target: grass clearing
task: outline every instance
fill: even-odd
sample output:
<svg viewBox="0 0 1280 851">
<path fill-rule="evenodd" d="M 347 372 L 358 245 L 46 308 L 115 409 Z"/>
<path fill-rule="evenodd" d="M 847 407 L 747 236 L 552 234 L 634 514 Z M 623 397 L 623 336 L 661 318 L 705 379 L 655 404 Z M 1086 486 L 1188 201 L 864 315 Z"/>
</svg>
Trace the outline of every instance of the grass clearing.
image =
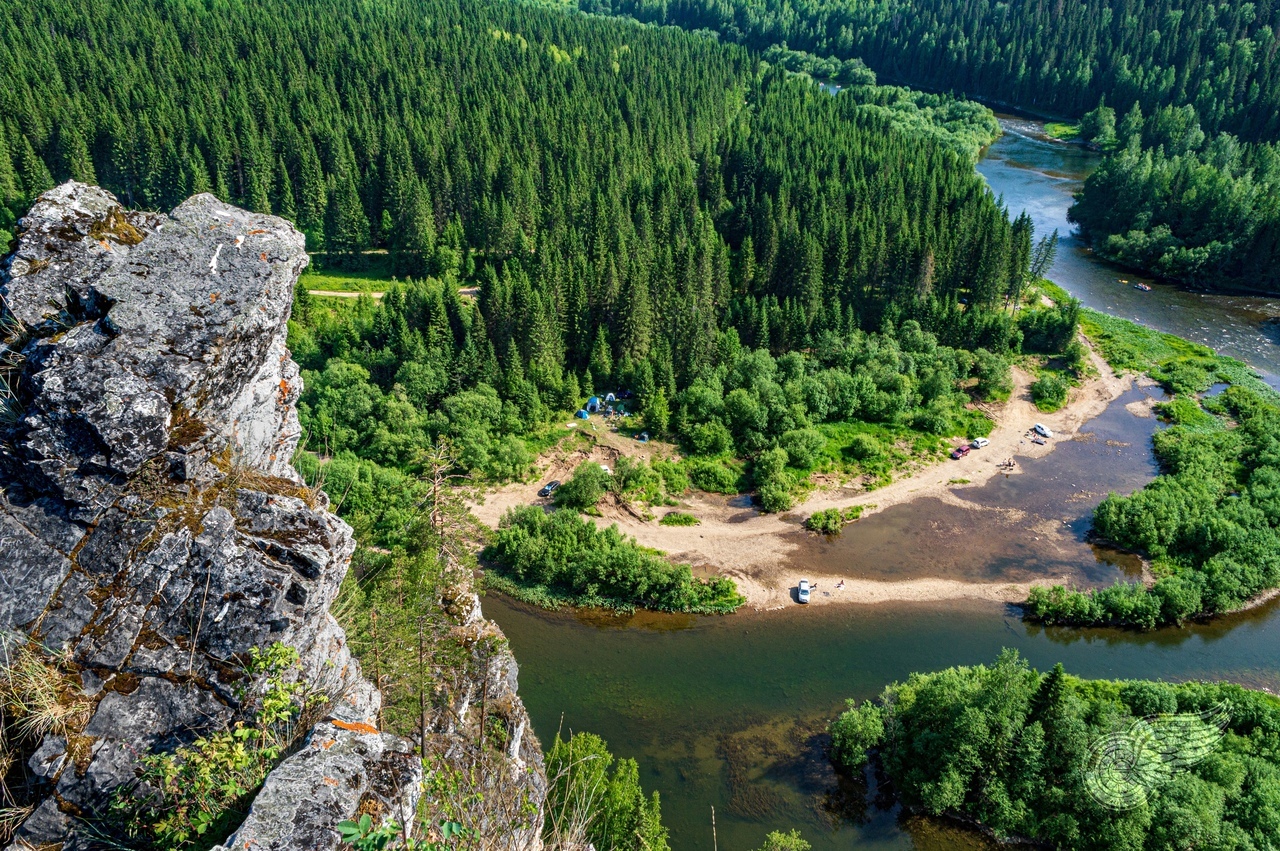
<svg viewBox="0 0 1280 851">
<path fill-rule="evenodd" d="M 1093 342 L 1104 359 L 1115 369 L 1149 374 L 1173 393 L 1198 393 L 1219 382 L 1240 386 L 1265 394 L 1271 392 L 1267 386 L 1246 363 L 1218 354 L 1208 347 L 1116 317 L 1084 309 L 1081 316 L 1081 328 Z"/>
<path fill-rule="evenodd" d="M 1076 140 L 1079 136 L 1079 124 L 1066 122 L 1046 122 L 1045 127 L 1046 134 L 1054 138 L 1065 141 Z"/>
</svg>

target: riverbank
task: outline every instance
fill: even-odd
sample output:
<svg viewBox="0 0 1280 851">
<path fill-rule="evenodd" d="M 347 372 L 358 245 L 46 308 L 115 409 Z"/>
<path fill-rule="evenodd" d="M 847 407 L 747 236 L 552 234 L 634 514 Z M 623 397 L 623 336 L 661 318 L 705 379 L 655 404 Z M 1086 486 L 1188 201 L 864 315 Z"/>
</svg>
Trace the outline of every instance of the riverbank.
<svg viewBox="0 0 1280 851">
<path fill-rule="evenodd" d="M 843 588 L 834 590 L 841 577 L 809 573 L 792 559 L 815 534 L 803 530 L 802 521 L 817 510 L 863 506 L 863 517 L 916 499 L 931 498 L 976 511 L 980 509 L 954 493 L 958 488 L 979 487 L 998 475 L 1020 475 L 1020 460 L 1046 456 L 1062 441 L 1069 440 L 1133 385 L 1132 375 L 1118 374 L 1090 347 L 1093 375 L 1072 390 L 1066 406 L 1051 414 L 1037 410 L 1029 392 L 1035 376 L 1017 367 L 1013 372 L 1013 389 L 1008 402 L 982 405 L 994 423 L 987 446 L 959 460 L 947 460 L 913 470 L 885 487 L 867 491 L 860 484 L 838 483 L 816 491 L 790 512 L 766 515 L 752 506 L 747 496 L 729 498 L 695 491 L 682 501 L 678 509 L 699 519 L 697 526 L 664 526 L 623 504 L 607 501 L 595 521 L 600 526 L 615 524 L 642 545 L 662 550 L 677 562 L 690 562 L 699 576 L 732 577 L 752 609 L 765 610 L 787 606 L 801 577 L 819 585 L 812 599 L 815 604 L 870 604 L 894 601 L 936 601 L 969 598 L 1013 603 L 1025 599 L 1031 583 L 986 583 L 919 577 L 903 581 L 845 580 Z M 580 443 L 556 449 L 539 459 L 539 481 L 566 477 L 586 459 L 612 465 L 623 454 L 645 462 L 672 450 L 657 444 L 639 444 L 602 429 L 589 447 Z M 509 508 L 534 502 L 531 485 L 519 482 L 490 492 L 472 511 L 480 521 L 494 528 Z M 1042 444 L 1033 443 L 1029 431 L 1037 421 L 1046 424 L 1056 436 Z M 1042 576 L 1039 582 L 1056 582 L 1060 577 Z M 1013 467 L 1000 466 L 1012 458 Z"/>
</svg>

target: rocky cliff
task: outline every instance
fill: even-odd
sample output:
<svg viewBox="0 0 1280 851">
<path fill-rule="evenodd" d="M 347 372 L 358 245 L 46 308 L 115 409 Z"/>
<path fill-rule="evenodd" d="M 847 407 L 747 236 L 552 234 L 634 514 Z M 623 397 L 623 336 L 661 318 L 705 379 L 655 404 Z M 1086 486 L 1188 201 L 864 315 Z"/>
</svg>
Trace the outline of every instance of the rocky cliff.
<svg viewBox="0 0 1280 851">
<path fill-rule="evenodd" d="M 102 189 L 70 182 L 43 195 L 21 222 L 16 248 L 1 270 L 0 354 L 0 625 L 7 659 L 23 646 L 40 647 L 73 682 L 75 707 L 8 775 L 22 778 L 21 802 L 34 808 L 18 830 L 12 847 L 89 847 L 90 826 L 135 778 L 139 757 L 226 727 L 243 716 L 243 667 L 251 649 L 281 642 L 299 652 L 298 677 L 328 697 L 327 716 L 270 776 L 229 847 L 269 849 L 337 848 L 336 822 L 360 811 L 411 821 L 422 787 L 422 767 L 409 742 L 376 730 L 380 694 L 362 675 L 330 610 L 355 545 L 350 528 L 328 511 L 327 498 L 305 486 L 289 464 L 300 434 L 295 406 L 302 385 L 284 343 L 294 284 L 307 259 L 302 236 L 284 220 L 239 210 L 201 194 L 166 215 L 126 211 Z M 513 766 L 540 760 L 511 676 L 508 686 Z M 446 734 L 465 737 L 466 700 L 455 695 L 446 719 L 432 722 Z M 531 782 L 540 811 L 542 781 Z"/>
</svg>

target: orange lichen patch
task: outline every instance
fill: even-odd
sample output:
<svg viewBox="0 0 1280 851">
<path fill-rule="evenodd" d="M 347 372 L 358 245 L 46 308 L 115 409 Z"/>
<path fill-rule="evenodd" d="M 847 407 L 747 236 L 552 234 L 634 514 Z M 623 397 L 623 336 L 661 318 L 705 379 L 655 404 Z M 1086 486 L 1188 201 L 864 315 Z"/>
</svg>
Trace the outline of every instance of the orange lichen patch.
<svg viewBox="0 0 1280 851">
<path fill-rule="evenodd" d="M 337 719 L 332 719 L 330 723 L 342 729 L 363 734 L 378 734 L 379 730 L 375 726 L 365 723 L 356 723 L 348 722 Z"/>
<path fill-rule="evenodd" d="M 336 743 L 336 741 L 331 739 L 323 739 L 316 742 L 316 747 L 323 750 L 327 750 L 333 747 Z"/>
<path fill-rule="evenodd" d="M 261 252 L 260 255 L 260 260 L 264 262 L 268 261 L 267 260 L 267 256 L 266 252 Z"/>
<path fill-rule="evenodd" d="M 269 231 L 265 229 L 254 229 L 249 231 L 248 231 L 246 235 L 256 235 L 269 233 Z"/>
<path fill-rule="evenodd" d="M 339 786 L 339 780 L 332 778 L 326 777 L 322 779 L 323 784 L 333 787 Z"/>
<path fill-rule="evenodd" d="M 287 404 L 290 391 L 291 388 L 287 380 L 281 379 L 279 383 L 279 391 L 280 393 L 279 403 L 282 407 Z"/>
<path fill-rule="evenodd" d="M 210 304 L 216 302 L 220 294 L 218 292 L 214 292 L 210 294 Z"/>
<path fill-rule="evenodd" d="M 98 245 L 105 250 L 110 251 L 112 250 L 112 246 L 104 239 L 98 241 Z"/>
</svg>

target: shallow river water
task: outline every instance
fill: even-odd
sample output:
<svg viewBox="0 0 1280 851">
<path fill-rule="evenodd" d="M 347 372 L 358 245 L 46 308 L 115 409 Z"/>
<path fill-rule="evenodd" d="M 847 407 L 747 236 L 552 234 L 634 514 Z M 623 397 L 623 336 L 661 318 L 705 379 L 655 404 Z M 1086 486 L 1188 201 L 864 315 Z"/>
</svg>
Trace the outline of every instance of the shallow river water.
<svg viewBox="0 0 1280 851">
<path fill-rule="evenodd" d="M 822 754 L 823 728 L 848 698 L 867 699 L 911 672 L 992 661 L 1003 647 L 1016 648 L 1042 671 L 1059 661 L 1079 676 L 1230 680 L 1280 691 L 1280 603 L 1208 624 L 1144 634 L 1111 630 L 1045 629 L 1023 623 L 1009 606 L 979 602 L 815 606 L 718 618 L 640 614 L 627 619 L 599 613 L 546 613 L 497 597 L 487 597 L 484 610 L 504 628 L 521 667 L 519 687 L 539 736 L 547 743 L 558 731 L 583 730 L 603 735 L 617 755 L 638 759 L 645 788 L 659 790 L 674 851 L 712 850 L 712 807 L 719 848 L 737 851 L 758 847 L 769 830 L 799 827 L 817 851 L 832 849 L 974 849 L 986 846 L 971 832 L 932 821 L 907 819 L 877 802 L 874 778 L 840 784 Z M 831 543 L 808 536 L 794 558 L 821 571 L 884 581 L 930 575 L 975 582 L 1067 579 L 1080 584 L 1108 583 L 1139 570 L 1134 558 L 1092 546 L 1087 539 L 1092 510 L 1108 491 L 1131 492 L 1155 475 L 1149 437 L 1159 425 L 1138 403 L 1155 390 L 1133 389 L 1046 458 L 1022 462 L 1023 474 L 954 490 L 952 500 L 920 500 L 868 516 Z M 1280 345 L 1266 336 L 1265 318 L 1280 313 L 1272 300 L 1201 296 L 1161 287 L 1145 295 L 1117 281 L 1131 276 L 1105 266 L 1067 238 L 1051 276 L 1090 306 L 1141 319 L 1154 327 L 1213 343 L 1269 373 L 1280 374 Z M 1006 134 L 978 167 L 1015 212 L 1029 208 L 1040 230 L 1066 229 L 1065 212 L 1074 185 L 1093 163 L 1082 149 L 1037 140 L 1031 127 L 1006 124 Z"/>
</svg>

